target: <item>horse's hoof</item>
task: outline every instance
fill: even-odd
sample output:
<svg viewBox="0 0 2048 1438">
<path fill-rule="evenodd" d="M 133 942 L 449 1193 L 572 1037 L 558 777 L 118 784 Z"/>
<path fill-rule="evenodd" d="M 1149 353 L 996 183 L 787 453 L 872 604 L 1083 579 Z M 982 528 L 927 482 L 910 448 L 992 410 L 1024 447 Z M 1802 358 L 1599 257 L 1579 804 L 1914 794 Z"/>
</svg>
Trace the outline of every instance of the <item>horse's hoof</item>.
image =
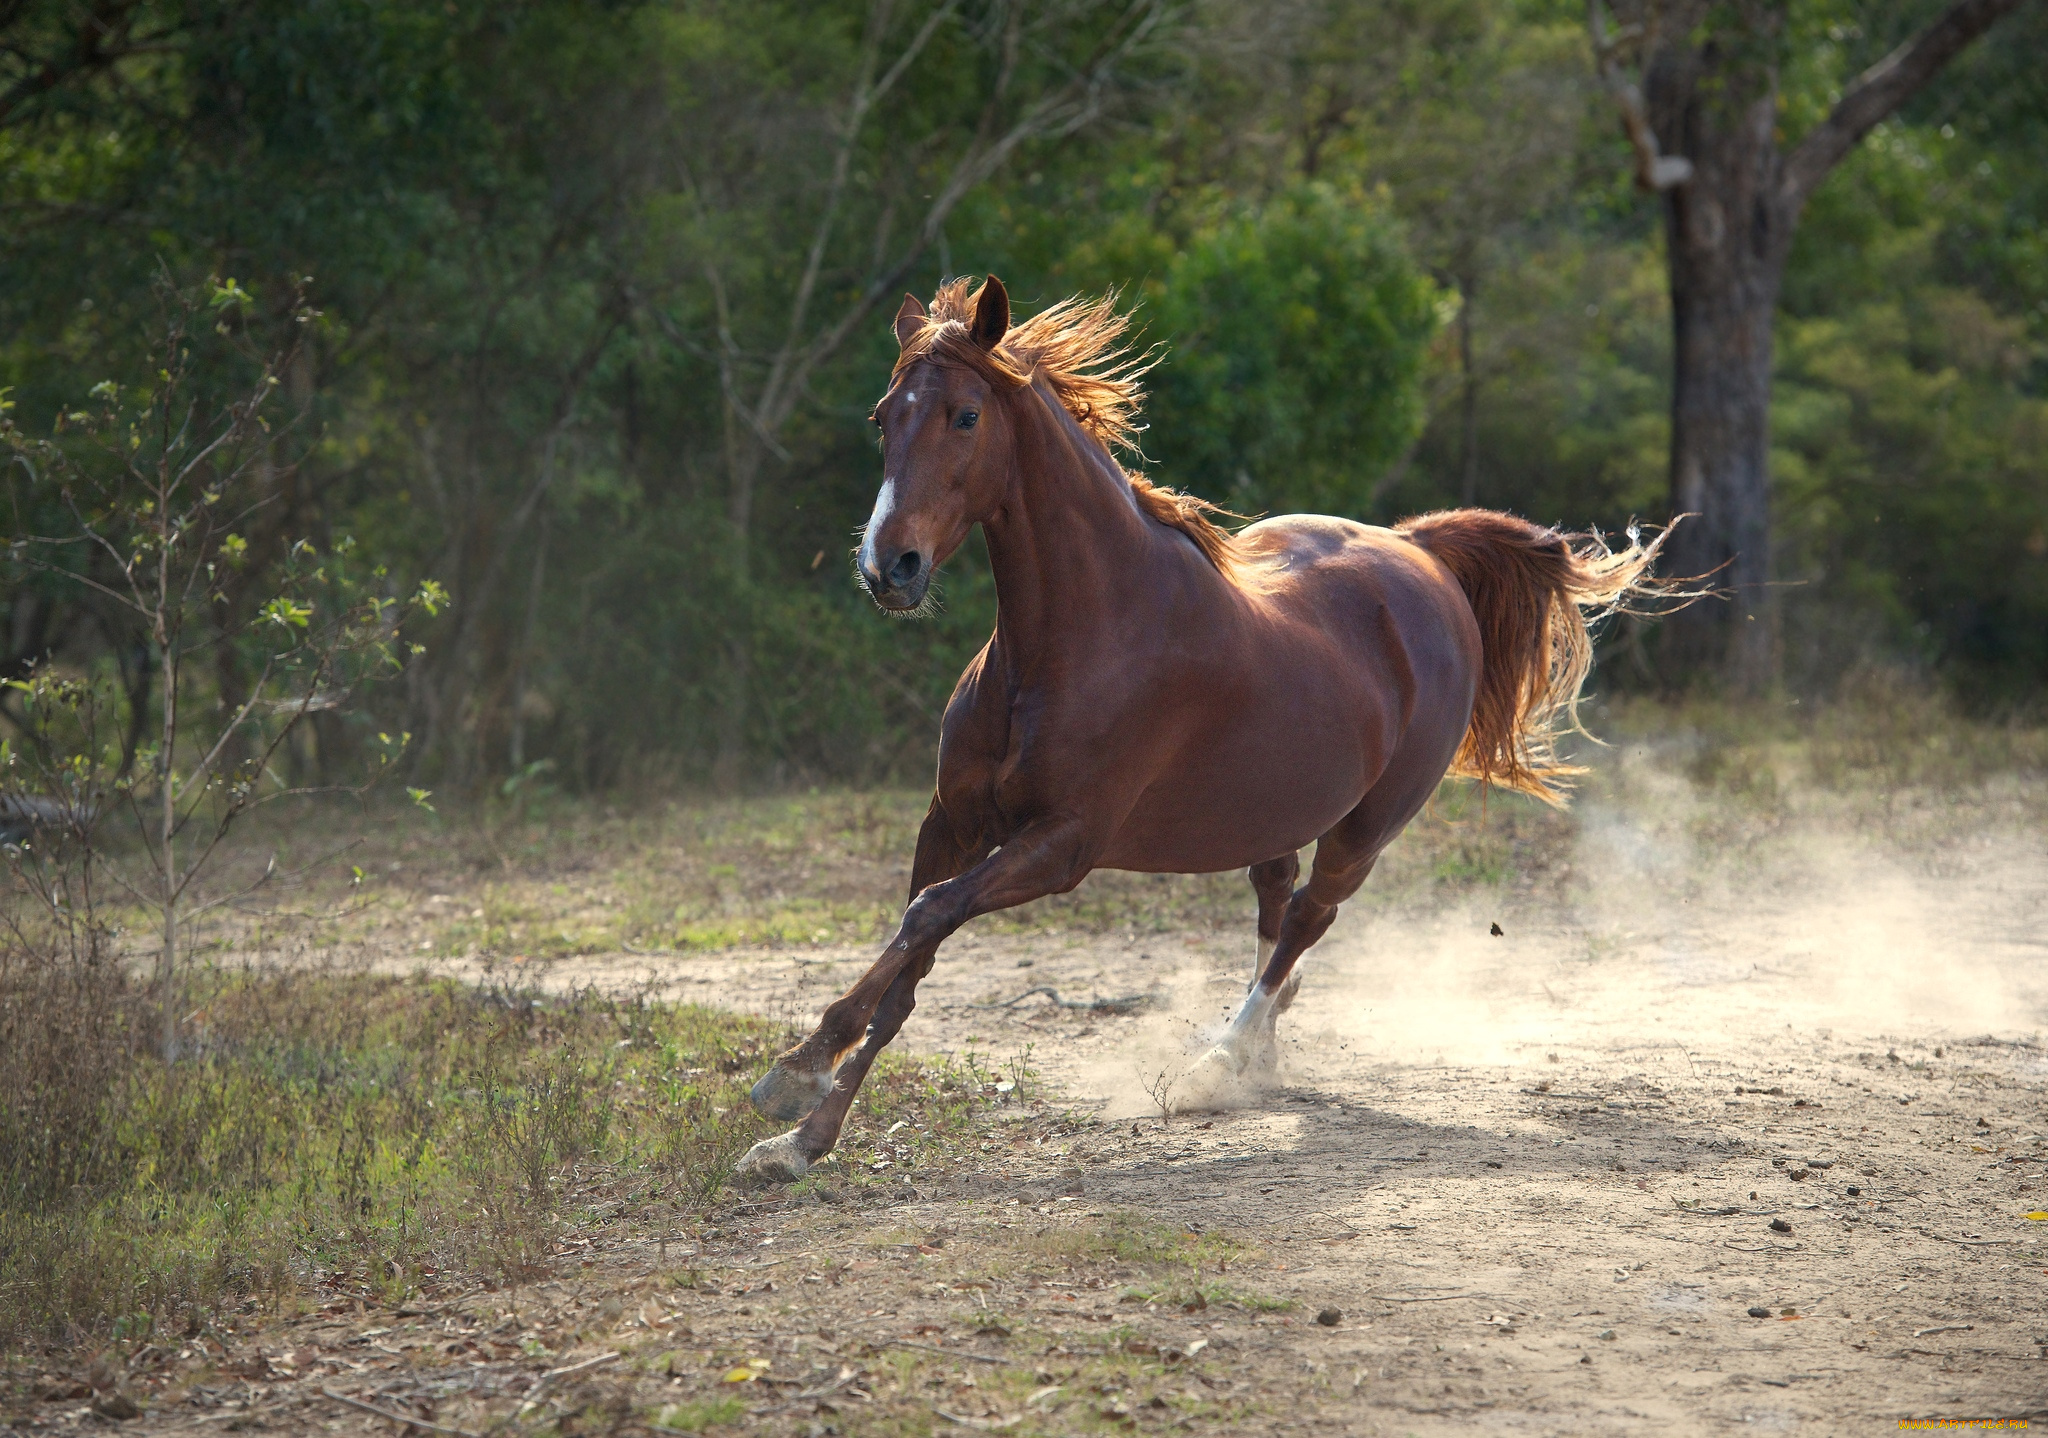
<svg viewBox="0 0 2048 1438">
<path fill-rule="evenodd" d="M 1279 1064 L 1279 1052 L 1276 1040 L 1270 1036 L 1265 1036 L 1253 1044 L 1250 1053 L 1245 1056 L 1240 1074 L 1249 1080 L 1268 1084 L 1278 1076 Z"/>
<path fill-rule="evenodd" d="M 758 1112 L 767 1118 L 794 1123 L 807 1117 L 830 1091 L 833 1075 L 807 1073 L 791 1069 L 779 1061 L 750 1089 L 750 1100 Z"/>
<path fill-rule="evenodd" d="M 1176 1087 L 1175 1107 L 1183 1110 L 1210 1111 L 1231 1108 L 1242 1093 L 1244 1066 L 1239 1055 L 1226 1046 L 1218 1044 L 1202 1054 L 1186 1072 Z"/>
<path fill-rule="evenodd" d="M 1206 1051 L 1196 1063 L 1194 1071 L 1211 1071 L 1233 1079 L 1242 1074 L 1247 1066 L 1247 1057 L 1226 1044 L 1217 1044 Z"/>
<path fill-rule="evenodd" d="M 739 1176 L 765 1183 L 792 1184 L 805 1175 L 810 1165 L 810 1158 L 802 1149 L 795 1130 L 756 1143 L 738 1163 L 736 1171 Z"/>
</svg>

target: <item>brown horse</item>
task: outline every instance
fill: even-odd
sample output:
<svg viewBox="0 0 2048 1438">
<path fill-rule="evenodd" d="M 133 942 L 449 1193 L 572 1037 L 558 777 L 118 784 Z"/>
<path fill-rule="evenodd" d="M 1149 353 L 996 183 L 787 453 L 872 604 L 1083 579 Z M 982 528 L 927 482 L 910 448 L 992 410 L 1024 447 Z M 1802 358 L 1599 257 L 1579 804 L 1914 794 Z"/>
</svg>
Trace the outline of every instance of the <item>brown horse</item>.
<svg viewBox="0 0 2048 1438">
<path fill-rule="evenodd" d="M 971 296 L 965 280 L 941 288 L 930 311 L 908 296 L 894 322 L 902 352 L 873 420 L 881 431 L 885 476 L 857 557 L 862 582 L 885 611 L 919 610 L 935 571 L 981 523 L 999 596 L 996 633 L 964 672 L 944 716 L 936 793 L 917 841 L 907 912 L 882 957 L 752 1089 L 759 1111 L 800 1125 L 751 1149 L 742 1171 L 788 1182 L 835 1146 L 851 1100 L 876 1056 L 902 1027 L 941 941 L 973 917 L 1074 888 L 1093 868 L 1192 873 L 1247 867 L 1258 905 L 1259 962 L 1245 1002 L 1207 1064 L 1227 1075 L 1272 1062 L 1274 1017 L 1293 996 L 1293 968 L 1449 771 L 1560 801 L 1571 770 L 1554 757 L 1552 733 L 1570 722 L 1591 655 L 1585 613 L 1612 610 L 1645 591 L 1659 540 L 1618 551 L 1498 513 L 1468 509 L 1425 516 L 1389 530 L 1320 515 L 1273 518 L 1229 535 L 1210 521 L 1208 505 L 1126 473 L 1109 448 L 1132 440 L 1143 363 L 1118 346 L 1125 324 L 1108 300 L 1064 302 L 1013 329 L 1004 286 L 992 276 Z M 1298 850 L 1317 840 L 1310 879 L 1297 890 Z"/>
</svg>

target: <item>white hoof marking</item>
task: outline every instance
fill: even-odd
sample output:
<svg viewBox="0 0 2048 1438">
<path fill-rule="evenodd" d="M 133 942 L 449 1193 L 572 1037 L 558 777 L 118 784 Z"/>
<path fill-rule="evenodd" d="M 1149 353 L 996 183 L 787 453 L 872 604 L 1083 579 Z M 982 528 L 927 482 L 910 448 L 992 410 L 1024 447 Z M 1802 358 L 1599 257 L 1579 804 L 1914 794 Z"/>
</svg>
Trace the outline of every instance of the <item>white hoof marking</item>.
<svg viewBox="0 0 2048 1438">
<path fill-rule="evenodd" d="M 1240 1055 L 1220 1043 L 1205 1052 L 1183 1076 L 1175 1090 L 1174 1105 L 1177 1109 L 1192 1111 L 1211 1111 L 1231 1108 L 1244 1100 L 1245 1092 Z"/>
</svg>

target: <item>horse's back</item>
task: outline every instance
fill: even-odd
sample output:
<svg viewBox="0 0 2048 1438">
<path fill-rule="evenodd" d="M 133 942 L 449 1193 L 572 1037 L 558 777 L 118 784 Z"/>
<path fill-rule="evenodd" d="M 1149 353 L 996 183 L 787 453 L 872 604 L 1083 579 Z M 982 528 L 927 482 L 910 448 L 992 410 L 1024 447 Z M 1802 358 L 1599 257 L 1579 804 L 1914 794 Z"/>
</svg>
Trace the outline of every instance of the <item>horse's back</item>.
<svg viewBox="0 0 2048 1438">
<path fill-rule="evenodd" d="M 1237 537 L 1228 598 L 1199 646 L 1201 656 L 1169 691 L 1181 718 L 1181 743 L 1154 753 L 1163 763 L 1103 861 L 1111 867 L 1200 871 L 1262 861 L 1305 844 L 1351 811 L 1394 765 L 1404 772 L 1434 767 L 1429 786 L 1441 775 L 1468 720 L 1480 662 L 1478 630 L 1458 583 L 1437 560 L 1396 532 L 1325 516 L 1289 516 L 1252 525 Z"/>
<path fill-rule="evenodd" d="M 1444 565 L 1400 532 L 1327 515 L 1286 515 L 1252 525 L 1236 537 L 1244 562 L 1237 584 L 1254 607 L 1268 611 L 1278 622 L 1313 626 L 1368 659 L 1384 659 L 1387 644 L 1397 643 L 1419 682 L 1441 681 L 1457 689 L 1461 678 L 1475 675 L 1480 660 L 1478 628 L 1460 585 Z"/>
</svg>

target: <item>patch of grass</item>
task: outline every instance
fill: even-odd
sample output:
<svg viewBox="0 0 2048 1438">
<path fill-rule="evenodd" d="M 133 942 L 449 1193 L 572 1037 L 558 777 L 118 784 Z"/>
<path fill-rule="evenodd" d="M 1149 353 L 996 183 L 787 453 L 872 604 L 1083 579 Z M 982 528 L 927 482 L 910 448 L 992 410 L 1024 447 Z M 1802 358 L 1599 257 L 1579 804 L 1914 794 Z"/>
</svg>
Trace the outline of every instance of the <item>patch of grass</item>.
<svg viewBox="0 0 2048 1438">
<path fill-rule="evenodd" d="M 688 1433 L 697 1433 L 714 1426 L 738 1423 L 746 1414 L 746 1403 L 739 1398 L 726 1397 L 665 1404 L 649 1415 L 654 1427 L 663 1430 Z"/>
<path fill-rule="evenodd" d="M 1253 1414 L 1253 1395 L 1232 1381 L 1242 1372 L 1231 1358 L 1190 1350 L 1200 1332 L 1178 1308 L 1161 1314 L 1166 1299 L 1193 1299 L 1257 1314 L 1277 1312 L 1289 1304 L 1224 1282 L 1214 1274 L 1230 1264 L 1259 1262 L 1259 1251 L 1231 1235 L 1203 1233 L 1119 1211 L 1097 1221 L 1033 1232 L 976 1224 L 969 1232 L 878 1229 L 862 1241 L 879 1258 L 915 1266 L 918 1287 L 941 1276 L 955 1290 L 979 1293 L 976 1303 L 955 1308 L 944 1328 L 947 1347 L 973 1337 L 980 1352 L 993 1342 L 1011 1362 L 1004 1365 L 975 1364 L 945 1352 L 880 1343 L 839 1359 L 863 1368 L 871 1402 L 840 1410 L 860 1415 L 852 1433 L 931 1433 L 934 1412 L 952 1413 L 1024 1434 L 1119 1433 L 1145 1421 L 1244 1424 Z M 1100 1300 L 1121 1292 L 1141 1293 L 1154 1307 L 1123 1311 L 1106 1323 Z M 1083 1300 L 1070 1309 L 1060 1295 Z"/>
<path fill-rule="evenodd" d="M 31 983 L 17 964 L 0 988 L 0 1035 L 48 1030 L 95 1042 L 0 1045 L 0 1350 L 61 1333 L 200 1331 L 220 1311 L 279 1306 L 297 1296 L 389 1303 L 475 1282 L 498 1283 L 549 1273 L 612 1222 L 685 1227 L 723 1192 L 738 1156 L 769 1129 L 747 1106 L 745 1086 L 788 1037 L 764 1022 L 702 1008 L 580 993 L 557 997 L 440 981 L 299 971 L 221 972 L 195 981 L 201 1051 L 170 1065 L 159 1060 L 116 972 L 101 996 L 74 985 Z M 998 1094 L 982 1069 L 885 1055 L 860 1097 L 835 1185 L 857 1188 L 936 1161 Z M 58 1002 L 99 1015 L 90 1024 L 50 1008 Z"/>
<path fill-rule="evenodd" d="M 1292 1301 L 1216 1281 L 1176 1281 L 1159 1284 L 1133 1286 L 1123 1290 L 1122 1301 L 1177 1308 L 1187 1311 L 1201 1311 L 1213 1306 L 1234 1308 L 1250 1312 L 1285 1312 L 1295 1307 Z"/>
<path fill-rule="evenodd" d="M 904 906 L 916 835 L 930 799 L 924 789 L 866 791 L 828 790 L 729 799 L 670 794 L 583 797 L 539 792 L 431 813 L 396 802 L 373 816 L 347 866 L 315 881 L 316 899 L 348 909 L 339 935 L 385 954 L 551 959 L 584 955 L 880 945 Z M 1674 781 L 1741 834 L 1819 796 L 1833 807 L 1884 805 L 1901 793 L 1949 793 L 2003 784 L 2041 811 L 2040 775 L 2048 772 L 2048 729 L 2035 719 L 1998 722 L 1963 717 L 1947 699 L 1892 676 L 1867 676 L 1835 703 L 1616 700 L 1589 710 L 1588 727 L 1613 746 L 1576 745 L 1592 770 L 1580 792 L 1632 805 L 1666 796 L 1642 787 Z M 1451 781 L 1387 851 L 1355 903 L 1370 906 L 1433 905 L 1476 889 L 1539 886 L 1561 876 L 1577 821 L 1524 797 Z M 1045 935 L 1216 931 L 1248 935 L 1254 901 L 1243 874 L 1155 875 L 1103 871 L 1072 891 L 976 920 L 980 933 Z M 283 806 L 238 834 L 218 880 L 223 891 L 259 876 L 272 859 L 292 870 L 332 848 L 332 833 Z"/>
<path fill-rule="evenodd" d="M 1132 1264 L 1210 1267 L 1219 1271 L 1246 1256 L 1249 1250 L 1235 1238 L 1211 1231 L 1200 1231 L 1119 1210 L 1096 1226 L 1059 1229 L 1038 1237 L 1033 1243 L 1042 1253 L 1071 1261 L 1110 1259 Z"/>
<path fill-rule="evenodd" d="M 1804 786 L 1842 795 L 1908 789 L 1953 793 L 2008 776 L 2048 773 L 2048 728 L 2036 714 L 1993 719 L 1966 715 L 1949 695 L 1887 670 L 1853 675 L 1835 700 L 1691 701 L 1673 705 L 1639 700 L 1611 705 L 1596 726 L 1614 741 L 1651 745 L 1671 754 L 1696 787 L 1768 804 Z"/>
</svg>

